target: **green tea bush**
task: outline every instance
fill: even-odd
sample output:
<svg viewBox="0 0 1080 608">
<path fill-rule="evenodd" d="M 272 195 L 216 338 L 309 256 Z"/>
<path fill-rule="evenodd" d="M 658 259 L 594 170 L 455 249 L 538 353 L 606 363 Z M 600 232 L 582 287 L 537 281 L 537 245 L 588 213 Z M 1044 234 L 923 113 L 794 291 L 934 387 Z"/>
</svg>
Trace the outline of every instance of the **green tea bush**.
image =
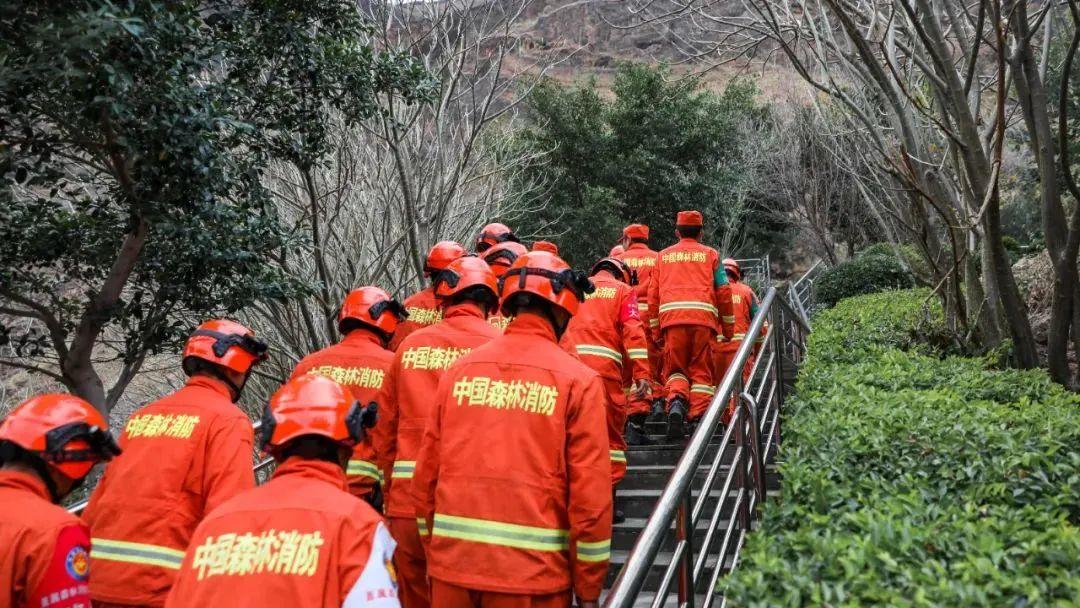
<svg viewBox="0 0 1080 608">
<path fill-rule="evenodd" d="M 825 271 L 816 283 L 817 301 L 825 307 L 831 307 L 844 298 L 883 291 L 910 288 L 916 284 L 913 275 L 900 261 L 890 247 L 878 245 L 874 249 Z"/>
<path fill-rule="evenodd" d="M 766 506 L 761 530 L 750 536 L 738 570 L 722 584 L 731 606 L 1079 606 L 1080 597 L 1080 397 L 1052 383 L 1043 371 L 991 370 L 983 359 L 949 356 L 922 341 L 941 328 L 941 311 L 928 303 L 925 290 L 906 290 L 851 298 L 818 316 L 796 392 L 785 413 L 782 458 L 782 501 Z"/>
</svg>

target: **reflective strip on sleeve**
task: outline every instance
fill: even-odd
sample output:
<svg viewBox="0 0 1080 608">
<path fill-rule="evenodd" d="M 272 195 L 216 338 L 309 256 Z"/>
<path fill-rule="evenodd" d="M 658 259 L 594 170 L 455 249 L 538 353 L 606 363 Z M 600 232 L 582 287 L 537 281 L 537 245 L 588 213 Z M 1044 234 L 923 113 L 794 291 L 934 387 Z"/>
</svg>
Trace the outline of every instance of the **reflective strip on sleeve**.
<svg viewBox="0 0 1080 608">
<path fill-rule="evenodd" d="M 732 336 L 732 340 L 741 340 L 745 338 L 745 333 L 736 333 Z"/>
<path fill-rule="evenodd" d="M 348 476 L 360 476 L 372 478 L 383 482 L 383 474 L 374 463 L 368 461 L 357 459 L 349 460 L 346 471 Z"/>
<path fill-rule="evenodd" d="M 413 478 L 416 462 L 414 461 L 394 461 L 391 476 L 394 479 L 409 479 Z"/>
<path fill-rule="evenodd" d="M 733 315 L 724 315 L 721 320 L 725 323 L 729 324 L 733 324 L 735 321 L 735 316 Z"/>
<path fill-rule="evenodd" d="M 715 394 L 715 388 L 709 385 L 695 384 L 691 385 L 690 393 L 695 393 L 713 395 Z"/>
<path fill-rule="evenodd" d="M 91 538 L 91 558 L 98 559 L 154 566 L 176 570 L 180 569 L 185 553 L 179 550 L 156 545 L 98 538 Z"/>
<path fill-rule="evenodd" d="M 593 542 L 585 542 L 579 541 L 576 545 L 576 556 L 579 561 L 588 562 L 595 562 L 606 561 L 610 559 L 610 539 Z"/>
<path fill-rule="evenodd" d="M 632 349 L 628 349 L 627 354 L 631 360 L 643 360 L 648 359 L 648 350 L 643 348 L 636 348 Z"/>
<path fill-rule="evenodd" d="M 425 536 L 429 535 L 428 527 L 427 525 L 426 518 L 418 517 L 416 520 L 419 536 Z"/>
<path fill-rule="evenodd" d="M 639 311 L 643 312 L 648 310 L 648 303 L 646 302 L 637 302 L 637 307 Z"/>
<path fill-rule="evenodd" d="M 679 310 L 695 310 L 708 312 L 718 316 L 718 312 L 715 306 L 704 302 L 692 301 L 678 301 L 676 302 L 671 302 L 660 305 L 659 312 L 669 312 Z"/>
<path fill-rule="evenodd" d="M 474 542 L 529 550 L 546 551 L 560 551 L 569 549 L 569 531 L 565 530 L 536 527 L 436 513 L 434 522 L 433 535 L 448 538 L 454 538 Z"/>
<path fill-rule="evenodd" d="M 660 323 L 659 319 L 653 318 L 649 320 L 649 326 L 652 327 L 659 327 Z"/>
<path fill-rule="evenodd" d="M 615 463 L 626 463 L 627 461 L 625 451 L 619 450 L 609 450 L 610 460 Z"/>
<path fill-rule="evenodd" d="M 622 365 L 623 358 L 621 353 L 612 349 L 599 345 L 581 344 L 576 346 L 576 350 L 579 355 L 587 355 L 603 357 L 613 360 Z"/>
</svg>

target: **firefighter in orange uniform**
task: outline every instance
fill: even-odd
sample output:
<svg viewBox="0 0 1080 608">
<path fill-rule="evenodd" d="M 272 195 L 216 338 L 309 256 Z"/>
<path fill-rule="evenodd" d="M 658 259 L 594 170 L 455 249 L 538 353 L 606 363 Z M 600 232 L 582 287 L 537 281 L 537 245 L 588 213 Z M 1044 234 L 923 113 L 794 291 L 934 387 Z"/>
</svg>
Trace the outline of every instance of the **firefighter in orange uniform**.
<svg viewBox="0 0 1080 608">
<path fill-rule="evenodd" d="M 637 273 L 637 284 L 633 287 L 638 299 L 638 309 L 646 334 L 650 368 L 652 373 L 650 399 L 632 399 L 629 404 L 628 413 L 630 424 L 627 431 L 627 442 L 631 445 L 639 445 L 652 443 L 644 434 L 644 422 L 651 412 L 653 403 L 657 403 L 657 410 L 662 409 L 662 402 L 664 395 L 663 385 L 660 379 L 662 368 L 661 349 L 652 336 L 659 329 L 659 320 L 655 311 L 649 309 L 648 295 L 657 263 L 658 254 L 648 247 L 649 227 L 642 224 L 632 224 L 624 228 L 622 240 L 627 248 L 617 257 Z"/>
<path fill-rule="evenodd" d="M 405 299 L 404 305 L 408 313 L 408 318 L 399 324 L 389 344 L 389 350 L 396 351 L 398 346 L 407 335 L 421 328 L 435 324 L 441 320 L 441 312 L 434 296 L 432 287 L 428 286 Z M 445 268 L 450 263 L 465 254 L 464 248 L 459 244 L 453 241 L 440 241 L 431 248 L 426 258 L 423 277 L 430 278 Z"/>
<path fill-rule="evenodd" d="M 256 606 L 296 606 L 388 608 L 400 606 L 390 565 L 395 544 L 380 516 L 367 504 L 348 493 L 345 467 L 355 445 L 362 442 L 365 431 L 374 421 L 374 413 L 355 401 L 347 388 L 325 377 L 305 376 L 288 382 L 272 398 L 263 416 L 262 443 L 278 464 L 268 483 L 235 497 L 216 508 L 196 529 L 167 604 L 169 608 Z"/>
<path fill-rule="evenodd" d="M 741 270 L 735 259 L 727 258 L 722 261 L 729 282 L 718 289 L 717 296 L 722 308 L 730 308 L 732 315 L 723 318 L 725 325 L 730 325 L 730 330 L 719 336 L 715 360 L 717 381 L 719 382 L 727 371 L 744 339 L 752 321 L 758 310 L 758 299 L 752 288 L 741 280 Z M 751 356 L 747 361 L 742 371 L 743 383 L 748 381 L 755 357 Z M 725 412 L 722 420 L 726 425 L 734 411 L 734 401 Z M 755 350 L 759 349 L 767 329 L 767 324 L 758 339 Z"/>
<path fill-rule="evenodd" d="M 345 297 L 338 318 L 338 330 L 344 337 L 340 342 L 304 357 L 294 369 L 291 380 L 307 374 L 327 376 L 351 390 L 354 397 L 364 405 L 377 401 L 376 397 L 383 386 L 394 356 L 386 347 L 398 324 L 408 316 L 403 306 L 379 287 L 366 286 L 354 290 Z M 347 467 L 349 490 L 355 495 L 369 501 L 377 510 L 381 510 L 383 494 L 381 486 L 383 479 L 379 468 L 371 436 L 382 431 L 378 427 L 363 441 L 358 443 Z"/>
<path fill-rule="evenodd" d="M 623 255 L 626 250 L 624 246 L 616 244 L 618 245 L 613 246 L 609 253 L 609 257 L 619 257 Z"/>
<path fill-rule="evenodd" d="M 603 385 L 597 373 L 560 348 L 557 342 L 592 286 L 587 278 L 548 252 L 531 252 L 518 259 L 500 281 L 503 313 L 515 316 L 504 334 L 465 356 L 443 376 L 417 461 L 413 489 L 428 538 L 428 571 L 432 587 L 432 605 L 441 608 L 486 608 L 569 607 L 573 593 L 582 606 L 595 607 L 608 569 L 612 518 L 611 473 L 605 418 Z"/>
<path fill-rule="evenodd" d="M 650 372 L 645 338 L 638 311 L 637 300 L 632 287 L 637 281 L 635 272 L 624 263 L 614 258 L 608 257 L 596 262 L 591 271 L 595 291 L 589 295 L 571 320 L 561 343 L 566 350 L 575 355 L 601 376 L 607 396 L 607 426 L 614 487 L 624 478 L 626 470 L 626 441 L 623 436 L 626 419 L 627 396 L 623 389 L 623 368 L 630 368 L 633 398 L 648 395 Z M 614 522 L 619 524 L 624 518 L 616 508 Z"/>
<path fill-rule="evenodd" d="M 501 334 L 486 321 L 487 315 L 498 306 L 497 281 L 486 262 L 471 256 L 456 260 L 434 278 L 435 293 L 443 312 L 443 321 L 409 336 L 398 351 L 379 402 L 380 432 L 376 437 L 376 450 L 388 485 L 386 510 L 391 532 L 398 544 L 394 564 L 399 577 L 399 595 L 405 608 L 418 608 L 431 606 L 426 570 L 426 561 L 416 521 L 416 503 L 412 494 L 412 480 L 424 428 L 434 406 L 432 398 L 445 371 L 460 357 Z"/>
<path fill-rule="evenodd" d="M 251 420 L 235 405 L 254 365 L 267 357 L 267 346 L 255 338 L 253 332 L 236 321 L 214 320 L 202 324 L 190 336 L 183 352 L 182 366 L 189 379 L 181 390 L 137 410 L 129 418 L 119 440 L 125 454 L 108 465 L 82 517 L 92 532 L 91 566 L 94 572 L 90 587 L 95 606 L 163 606 L 194 529 L 207 513 L 228 499 L 254 486 L 252 465 L 254 436 Z"/>
<path fill-rule="evenodd" d="M 489 247 L 481 256 L 490 267 L 497 278 L 501 277 L 516 261 L 520 257 L 528 253 L 527 249 L 519 243 L 514 241 L 506 241 Z M 512 318 L 503 315 L 500 310 L 496 310 L 488 318 L 489 323 L 501 331 L 505 329 Z"/>
<path fill-rule="evenodd" d="M 727 280 L 715 250 L 699 242 L 703 228 L 702 215 L 696 211 L 680 211 L 675 224 L 680 241 L 660 252 L 650 287 L 649 308 L 657 311 L 659 323 L 652 336 L 663 348 L 663 372 L 667 402 L 668 438 L 679 438 L 685 436 L 685 423 L 697 421 L 707 409 L 715 392 L 713 376 L 713 349 L 719 326 L 719 312 L 715 293 L 717 288 Z"/>
<path fill-rule="evenodd" d="M 490 248 L 500 243 L 511 242 L 520 243 L 520 239 L 516 236 L 510 228 L 504 224 L 498 223 L 492 223 L 483 227 L 477 237 L 475 242 L 474 249 L 477 254 L 483 254 Z"/>
<path fill-rule="evenodd" d="M 559 250 L 557 244 L 547 241 L 541 240 L 533 243 L 532 247 L 532 251 L 545 251 L 553 254 L 557 256 L 559 255 Z"/>
<path fill-rule="evenodd" d="M 89 553 L 91 547 L 89 530 L 78 518 L 56 504 L 81 484 L 95 463 L 110 460 L 121 451 L 110 434 L 105 418 L 85 400 L 66 394 L 46 394 L 31 398 L 13 410 L 0 424 L 0 526 L 0 606 L 11 608 L 90 608 Z"/>
</svg>

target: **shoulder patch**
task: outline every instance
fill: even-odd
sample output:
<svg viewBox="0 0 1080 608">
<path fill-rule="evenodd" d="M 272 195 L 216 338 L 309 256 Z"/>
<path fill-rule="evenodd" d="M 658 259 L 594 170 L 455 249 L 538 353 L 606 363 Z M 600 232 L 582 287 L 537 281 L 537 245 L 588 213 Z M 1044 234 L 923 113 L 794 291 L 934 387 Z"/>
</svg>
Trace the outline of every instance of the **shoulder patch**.
<svg viewBox="0 0 1080 608">
<path fill-rule="evenodd" d="M 84 582 L 88 579 L 89 569 L 89 555 L 85 548 L 81 546 L 73 546 L 67 554 L 65 561 L 65 567 L 69 575 L 75 580 L 80 582 Z"/>
</svg>

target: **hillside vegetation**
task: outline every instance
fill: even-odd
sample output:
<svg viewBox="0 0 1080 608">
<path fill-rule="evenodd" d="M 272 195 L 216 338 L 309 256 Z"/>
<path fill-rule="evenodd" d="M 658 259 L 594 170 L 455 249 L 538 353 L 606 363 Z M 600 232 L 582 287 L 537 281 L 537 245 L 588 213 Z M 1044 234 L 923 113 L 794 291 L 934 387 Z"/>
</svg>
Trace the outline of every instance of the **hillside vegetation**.
<svg viewBox="0 0 1080 608">
<path fill-rule="evenodd" d="M 938 306 L 926 307 L 927 290 L 891 291 L 848 299 L 818 316 L 809 345 L 809 356 L 784 422 L 782 502 L 766 505 L 762 530 L 751 536 L 738 571 L 724 585 L 733 606 L 857 606 L 880 605 L 935 606 L 1075 606 L 1080 597 L 1080 398 L 1051 382 L 1044 371 L 994 370 L 985 359 L 943 356 L 928 344 L 941 329 L 942 314 Z"/>
</svg>

